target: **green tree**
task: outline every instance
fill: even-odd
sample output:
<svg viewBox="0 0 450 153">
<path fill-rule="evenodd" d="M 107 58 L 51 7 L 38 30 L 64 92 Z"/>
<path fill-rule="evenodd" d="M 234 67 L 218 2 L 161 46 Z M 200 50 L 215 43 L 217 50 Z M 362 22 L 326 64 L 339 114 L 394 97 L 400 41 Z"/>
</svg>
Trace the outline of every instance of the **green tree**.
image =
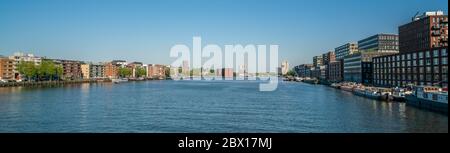
<svg viewBox="0 0 450 153">
<path fill-rule="evenodd" d="M 21 75 L 22 75 L 30 81 L 34 78 L 35 78 L 38 72 L 37 73 L 37 68 L 34 62 L 26 61 L 20 61 L 18 65 L 17 64 L 17 69 Z"/>
<path fill-rule="evenodd" d="M 136 72 L 136 77 L 140 77 L 145 76 L 147 72 L 145 68 L 141 67 L 137 67 L 136 70 L 135 74 Z"/>
<path fill-rule="evenodd" d="M 123 77 L 128 77 L 132 74 L 132 70 L 129 68 L 124 67 L 120 67 L 118 71 L 120 77 L 125 78 Z"/>
<path fill-rule="evenodd" d="M 295 76 L 296 75 L 295 71 L 291 70 L 289 70 L 286 74 L 286 76 Z"/>
<path fill-rule="evenodd" d="M 63 69 L 62 65 L 55 65 L 55 70 L 54 68 L 55 74 L 54 76 L 58 78 L 59 81 L 62 77 L 63 75 Z"/>
</svg>

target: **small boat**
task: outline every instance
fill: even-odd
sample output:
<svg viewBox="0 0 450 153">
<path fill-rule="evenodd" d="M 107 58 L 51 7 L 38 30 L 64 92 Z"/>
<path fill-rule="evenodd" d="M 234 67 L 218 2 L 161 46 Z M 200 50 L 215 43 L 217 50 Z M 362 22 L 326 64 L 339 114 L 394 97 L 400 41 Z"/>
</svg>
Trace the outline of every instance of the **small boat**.
<svg viewBox="0 0 450 153">
<path fill-rule="evenodd" d="M 112 79 L 112 82 L 117 84 L 120 83 L 124 82 L 128 82 L 128 79 L 124 78 L 120 78 L 118 79 Z"/>
<path fill-rule="evenodd" d="M 307 79 L 309 78 L 305 79 L 304 78 L 303 82 L 311 84 L 317 84 L 320 82 L 316 79 L 311 78 Z"/>
<path fill-rule="evenodd" d="M 405 95 L 407 94 L 411 94 L 411 92 L 407 91 L 404 90 L 406 89 L 398 88 L 394 88 L 392 93 L 389 97 L 390 102 L 391 101 L 400 102 L 405 102 L 406 100 L 406 99 Z"/>
<path fill-rule="evenodd" d="M 354 88 L 353 93 L 356 95 L 372 99 L 376 100 L 385 101 L 389 98 L 387 97 L 391 94 L 388 92 L 386 92 L 382 89 L 371 87 L 357 86 L 359 87 Z"/>
<path fill-rule="evenodd" d="M 340 89 L 341 85 L 342 84 L 336 83 L 332 83 L 330 86 L 337 89 Z"/>
<path fill-rule="evenodd" d="M 353 91 L 355 88 L 355 86 L 354 85 L 346 84 L 348 85 L 344 85 L 340 86 L 340 89 L 344 91 L 353 92 Z"/>
</svg>

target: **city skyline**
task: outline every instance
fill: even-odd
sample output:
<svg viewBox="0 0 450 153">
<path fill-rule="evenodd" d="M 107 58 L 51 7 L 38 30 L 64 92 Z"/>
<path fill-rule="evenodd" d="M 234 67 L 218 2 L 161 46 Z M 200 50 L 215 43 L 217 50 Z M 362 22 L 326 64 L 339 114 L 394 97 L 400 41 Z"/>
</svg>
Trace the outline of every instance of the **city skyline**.
<svg viewBox="0 0 450 153">
<path fill-rule="evenodd" d="M 0 19 L 4 24 L 0 25 L 0 55 L 7 56 L 19 51 L 52 58 L 70 59 L 96 62 L 120 59 L 150 63 L 170 64 L 174 59 L 169 57 L 170 47 L 178 43 L 192 44 L 192 36 L 200 36 L 204 38 L 205 44 L 211 43 L 220 44 L 280 44 L 280 61 L 285 60 L 289 61 L 291 67 L 299 64 L 312 63 L 311 57 L 324 53 L 348 42 L 353 42 L 378 33 L 398 33 L 398 26 L 408 23 L 417 12 L 441 10 L 448 14 L 448 1 L 409 1 L 407 6 L 402 5 L 406 1 L 378 1 L 374 2 L 342 1 L 295 1 L 269 2 L 247 1 L 243 2 L 229 1 L 218 1 L 214 2 L 200 1 L 181 2 L 183 1 L 155 2 L 132 1 L 136 3 L 125 3 L 125 1 L 79 1 L 61 2 L 52 0 L 35 2 L 35 1 L 21 0 L 17 1 L 0 1 Z M 377 11 L 381 5 L 384 11 Z M 336 26 L 331 29 L 330 25 Z"/>
</svg>

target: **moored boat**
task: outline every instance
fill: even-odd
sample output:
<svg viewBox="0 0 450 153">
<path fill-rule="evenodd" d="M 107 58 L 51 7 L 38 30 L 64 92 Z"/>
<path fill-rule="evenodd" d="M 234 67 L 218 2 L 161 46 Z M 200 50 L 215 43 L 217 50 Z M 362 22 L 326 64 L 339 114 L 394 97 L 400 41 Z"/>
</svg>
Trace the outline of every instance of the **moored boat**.
<svg viewBox="0 0 450 153">
<path fill-rule="evenodd" d="M 114 83 L 117 83 L 128 82 L 128 79 L 124 78 L 121 78 L 117 79 L 112 79 L 113 84 Z"/>
<path fill-rule="evenodd" d="M 448 114 L 448 90 L 437 87 L 421 86 L 417 86 L 413 88 L 412 94 L 406 95 L 406 103 L 409 105 L 415 106 L 421 108 L 444 113 Z"/>
</svg>

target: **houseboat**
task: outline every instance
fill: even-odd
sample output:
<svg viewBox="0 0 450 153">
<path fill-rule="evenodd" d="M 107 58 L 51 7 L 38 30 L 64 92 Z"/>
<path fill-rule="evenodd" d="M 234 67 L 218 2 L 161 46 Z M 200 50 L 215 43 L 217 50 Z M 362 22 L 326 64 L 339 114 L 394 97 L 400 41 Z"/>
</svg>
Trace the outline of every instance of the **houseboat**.
<svg viewBox="0 0 450 153">
<path fill-rule="evenodd" d="M 442 89 L 444 88 L 425 86 L 417 86 L 413 88 L 412 94 L 406 95 L 406 103 L 409 105 L 415 106 L 421 108 L 427 109 L 448 114 L 448 92 L 447 88 Z"/>
</svg>

